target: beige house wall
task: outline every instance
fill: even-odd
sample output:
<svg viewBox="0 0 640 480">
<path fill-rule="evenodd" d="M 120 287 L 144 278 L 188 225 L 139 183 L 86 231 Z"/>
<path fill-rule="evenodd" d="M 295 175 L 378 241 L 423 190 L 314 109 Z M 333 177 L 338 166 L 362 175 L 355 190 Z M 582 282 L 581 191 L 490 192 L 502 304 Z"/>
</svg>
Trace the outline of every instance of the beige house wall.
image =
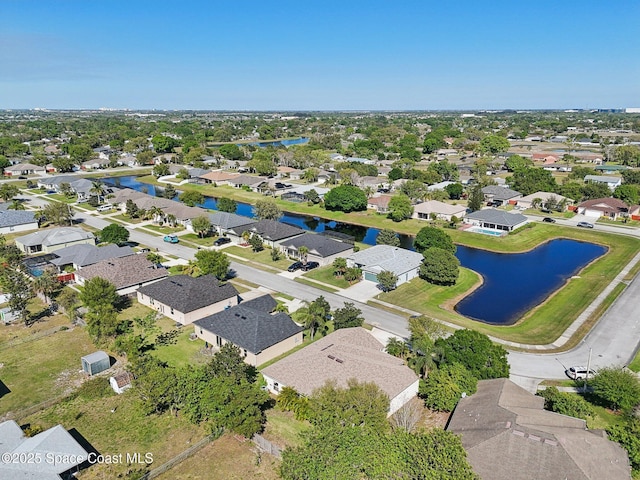
<svg viewBox="0 0 640 480">
<path fill-rule="evenodd" d="M 256 355 L 255 353 L 249 352 L 238 346 L 244 356 L 244 361 L 248 364 L 257 367 L 264 363 L 285 353 L 303 342 L 303 333 L 302 331 L 270 347 Z M 214 348 L 218 348 L 229 342 L 227 340 L 197 326 L 194 326 L 194 330 L 198 338 L 208 342 Z"/>
<path fill-rule="evenodd" d="M 169 306 L 147 296 L 137 292 L 137 298 L 139 303 L 157 311 L 167 317 L 183 325 L 187 325 L 207 316 L 223 311 L 227 306 L 234 306 L 238 304 L 238 296 L 222 301 L 213 304 L 187 313 L 186 314 L 175 309 L 173 309 Z"/>
</svg>

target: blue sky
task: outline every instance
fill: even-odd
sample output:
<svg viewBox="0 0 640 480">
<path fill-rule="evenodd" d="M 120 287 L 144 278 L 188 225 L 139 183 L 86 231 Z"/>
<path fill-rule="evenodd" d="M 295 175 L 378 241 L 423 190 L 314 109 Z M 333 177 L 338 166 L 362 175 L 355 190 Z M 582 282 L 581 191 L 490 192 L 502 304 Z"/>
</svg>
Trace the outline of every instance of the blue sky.
<svg viewBox="0 0 640 480">
<path fill-rule="evenodd" d="M 0 0 L 0 108 L 95 108 L 249 110 L 382 110 L 538 108 L 608 108 L 640 106 L 640 3 L 636 0 L 537 1 L 531 2 L 493 0 L 423 1 L 331 0 L 303 1 L 87 0 Z"/>
</svg>

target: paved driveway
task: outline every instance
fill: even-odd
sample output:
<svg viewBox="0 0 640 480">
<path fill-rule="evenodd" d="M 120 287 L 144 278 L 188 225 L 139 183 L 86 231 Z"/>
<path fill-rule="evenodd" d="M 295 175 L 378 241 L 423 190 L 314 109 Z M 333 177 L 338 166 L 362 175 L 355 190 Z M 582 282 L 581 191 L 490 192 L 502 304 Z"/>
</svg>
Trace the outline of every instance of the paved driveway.
<svg viewBox="0 0 640 480">
<path fill-rule="evenodd" d="M 362 280 L 357 283 L 347 288 L 340 291 L 339 294 L 346 297 L 362 302 L 366 302 L 380 293 L 380 291 L 377 287 L 375 283 L 364 280 Z"/>
</svg>

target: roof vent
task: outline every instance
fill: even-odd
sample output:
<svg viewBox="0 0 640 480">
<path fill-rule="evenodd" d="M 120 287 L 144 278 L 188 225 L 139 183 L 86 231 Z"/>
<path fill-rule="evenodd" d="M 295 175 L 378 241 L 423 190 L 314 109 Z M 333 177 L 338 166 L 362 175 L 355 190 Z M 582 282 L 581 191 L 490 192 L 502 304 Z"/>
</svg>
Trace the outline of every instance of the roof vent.
<svg viewBox="0 0 640 480">
<path fill-rule="evenodd" d="M 239 318 L 243 319 L 246 319 L 246 316 L 242 316 Z"/>
<path fill-rule="evenodd" d="M 336 358 L 336 360 L 335 358 L 336 362 L 340 363 L 341 365 L 344 361 L 342 359 Z"/>
<path fill-rule="evenodd" d="M 332 355 L 328 355 L 328 358 L 332 360 L 333 360 L 336 358 Z"/>
<path fill-rule="evenodd" d="M 324 351 L 328 349 L 334 345 L 333 343 L 321 349 L 320 351 Z"/>
</svg>

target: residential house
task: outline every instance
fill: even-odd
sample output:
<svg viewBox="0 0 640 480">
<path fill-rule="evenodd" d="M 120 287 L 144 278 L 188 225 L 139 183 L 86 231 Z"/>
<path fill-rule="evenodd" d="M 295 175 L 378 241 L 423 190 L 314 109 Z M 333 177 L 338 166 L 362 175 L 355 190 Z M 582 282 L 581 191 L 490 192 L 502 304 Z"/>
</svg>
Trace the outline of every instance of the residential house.
<svg viewBox="0 0 640 480">
<path fill-rule="evenodd" d="M 612 192 L 614 189 L 622 184 L 622 177 L 615 176 L 609 175 L 604 176 L 602 175 L 587 175 L 583 178 L 585 183 L 601 183 L 607 185 Z"/>
<path fill-rule="evenodd" d="M 368 198 L 367 203 L 367 208 L 375 209 L 377 213 L 384 214 L 389 213 L 389 203 L 393 196 L 389 195 L 382 194 L 382 195 L 375 196 Z"/>
<path fill-rule="evenodd" d="M 110 160 L 107 158 L 94 158 L 96 159 L 91 159 L 81 163 L 80 168 L 83 170 L 89 170 L 104 169 L 110 166 Z"/>
<path fill-rule="evenodd" d="M 448 181 L 444 181 L 428 186 L 427 189 L 430 192 L 437 191 L 441 191 L 445 190 L 447 186 L 455 183 L 457 182 Z"/>
<path fill-rule="evenodd" d="M 298 203 L 306 202 L 307 198 L 305 194 L 300 193 L 293 191 L 290 191 L 283 193 L 280 198 L 283 200 Z"/>
<path fill-rule="evenodd" d="M 383 188 L 389 183 L 384 181 L 378 176 L 363 176 L 358 178 L 357 182 L 357 186 L 361 188 L 366 190 L 368 187 L 372 192 L 379 188 Z"/>
<path fill-rule="evenodd" d="M 594 168 L 595 171 L 606 175 L 609 174 L 619 173 L 629 169 L 629 167 L 622 165 L 599 165 L 595 167 Z"/>
<path fill-rule="evenodd" d="M 49 259 L 49 263 L 56 266 L 60 273 L 66 267 L 72 267 L 75 271 L 82 268 L 108 259 L 126 257 L 135 254 L 134 250 L 128 246 L 122 247 L 112 244 L 100 247 L 90 244 L 81 244 L 59 249 L 54 252 L 55 258 Z"/>
<path fill-rule="evenodd" d="M 220 170 L 214 170 L 201 175 L 202 176 L 198 177 L 206 183 L 212 183 L 216 184 L 225 183 L 235 178 L 241 176 L 237 173 L 227 172 Z"/>
<path fill-rule="evenodd" d="M 42 188 L 60 193 L 62 191 L 61 186 L 66 183 L 72 191 L 75 193 L 79 202 L 86 201 L 88 200 L 90 196 L 96 196 L 92 191 L 93 187 L 93 183 L 91 180 L 71 175 L 60 175 L 58 176 L 42 178 L 38 180 L 37 185 Z M 105 184 L 105 189 L 110 190 L 106 185 Z"/>
<path fill-rule="evenodd" d="M 243 354 L 245 362 L 256 367 L 283 354 L 302 343 L 303 339 L 303 328 L 299 326 L 286 314 L 281 312 L 272 314 L 276 306 L 276 302 L 270 296 L 265 295 L 232 307 L 217 313 L 195 321 L 194 326 L 196 335 L 217 350 L 228 342 L 237 346 Z"/>
<path fill-rule="evenodd" d="M 212 227 L 219 236 L 225 236 L 229 237 L 237 243 L 240 243 L 242 233 L 249 230 L 253 224 L 257 223 L 257 221 L 250 218 L 232 213 L 216 211 L 207 215 L 212 226 Z M 242 230 L 239 235 L 236 234 L 236 230 L 238 231 Z"/>
<path fill-rule="evenodd" d="M 276 395 L 285 387 L 294 388 L 299 394 L 310 396 L 317 389 L 332 381 L 339 387 L 346 388 L 350 380 L 375 383 L 388 397 L 390 401 L 388 414 L 391 415 L 417 395 L 419 380 L 417 375 L 400 359 L 386 353 L 383 345 L 367 330 L 361 327 L 338 329 L 330 334 L 265 368 L 261 372 L 267 383 L 267 389 Z"/>
<path fill-rule="evenodd" d="M 571 205 L 574 202 L 568 198 L 558 194 L 549 192 L 541 192 L 539 191 L 518 199 L 516 203 L 516 208 L 524 210 L 532 208 L 535 201 L 539 207 L 548 208 L 558 208 L 558 206 L 563 206 L 562 210 L 566 210 L 567 206 Z"/>
<path fill-rule="evenodd" d="M 193 277 L 186 275 L 174 275 L 159 281 L 140 287 L 137 291 L 138 302 L 158 311 L 165 316 L 183 325 L 190 324 L 197 320 L 216 313 L 238 304 L 238 292 L 232 284 L 227 282 L 221 283 L 212 274 L 199 277 Z"/>
<path fill-rule="evenodd" d="M 414 205 L 414 210 L 412 218 L 429 220 L 432 214 L 435 214 L 437 219 L 448 221 L 451 221 L 452 217 L 454 216 L 460 219 L 465 215 L 467 208 L 462 205 L 455 205 L 449 204 L 435 200 L 431 200 Z"/>
<path fill-rule="evenodd" d="M 601 217 L 605 217 L 610 219 L 615 220 L 633 215 L 638 215 L 640 207 L 636 206 L 631 206 L 619 199 L 606 197 L 608 198 L 601 198 L 588 200 L 579 204 L 577 207 L 577 213 L 596 219 Z"/>
<path fill-rule="evenodd" d="M 292 180 L 300 180 L 305 172 L 302 170 L 287 166 L 279 166 L 277 169 L 277 178 L 288 178 Z"/>
<path fill-rule="evenodd" d="M 231 186 L 237 188 L 248 188 L 255 192 L 260 191 L 260 187 L 267 181 L 267 177 L 247 175 L 243 174 L 233 178 L 229 179 L 226 183 Z"/>
<path fill-rule="evenodd" d="M 528 221 L 526 216 L 518 213 L 510 213 L 505 211 L 492 208 L 489 208 L 466 214 L 463 220 L 466 223 L 483 228 L 506 231 L 512 231 L 525 225 Z"/>
<path fill-rule="evenodd" d="M 607 439 L 606 433 L 601 430 L 588 430 L 584 420 L 544 410 L 544 398 L 532 394 L 505 378 L 479 381 L 476 393 L 460 399 L 446 427 L 448 431 L 460 436 L 470 464 L 480 478 L 497 480 L 564 479 L 587 480 L 631 480 L 631 471 L 627 453 L 620 445 Z"/>
<path fill-rule="evenodd" d="M 315 185 L 293 185 L 287 192 L 282 194 L 282 198 L 284 199 L 284 195 L 288 193 L 302 194 L 303 195 L 311 190 L 315 190 L 319 197 L 323 198 L 324 196 L 330 189 L 322 187 L 319 187 Z"/>
<path fill-rule="evenodd" d="M 83 268 L 75 272 L 75 279 L 79 285 L 84 285 L 86 281 L 96 277 L 100 277 L 105 279 L 114 284 L 119 295 L 127 295 L 133 293 L 140 287 L 161 280 L 169 275 L 166 269 L 158 266 L 150 261 L 143 255 L 133 255 L 128 257 L 114 258 L 105 260 Z"/>
<path fill-rule="evenodd" d="M 121 165 L 132 167 L 138 166 L 139 164 L 136 156 L 132 154 L 126 154 L 124 155 L 118 159 L 118 164 Z"/>
<path fill-rule="evenodd" d="M 29 438 L 15 420 L 8 420 L 0 423 L 0 454 L 3 459 L 25 459 L 21 461 L 0 461 L 0 478 L 7 479 L 42 480 L 58 480 L 69 478 L 73 478 L 73 474 L 79 472 L 79 466 L 88 460 L 89 454 L 63 426 L 57 425 Z"/>
<path fill-rule="evenodd" d="M 249 232 L 258 234 L 269 247 L 273 248 L 283 240 L 291 238 L 305 233 L 305 231 L 297 227 L 273 220 L 260 220 L 250 226 Z M 232 229 L 237 233 L 238 229 Z M 238 235 L 241 236 L 242 232 Z"/>
<path fill-rule="evenodd" d="M 18 164 L 12 165 L 4 168 L 4 175 L 12 177 L 18 176 L 22 176 L 38 174 L 44 174 L 46 171 L 45 167 L 40 166 L 28 163 L 20 163 Z"/>
<path fill-rule="evenodd" d="M 489 185 L 482 188 L 482 192 L 486 201 L 491 203 L 495 206 L 500 206 L 508 204 L 512 202 L 515 203 L 516 200 L 522 197 L 521 193 L 503 186 Z"/>
<path fill-rule="evenodd" d="M 419 272 L 419 268 L 422 263 L 423 255 L 419 253 L 398 247 L 387 245 L 377 245 L 351 254 L 347 257 L 347 263 L 348 267 L 356 267 L 363 270 L 363 280 L 378 283 L 377 275 L 383 271 L 392 271 L 398 278 L 397 285 L 400 285 L 418 276 Z"/>
<path fill-rule="evenodd" d="M 74 245 L 86 244 L 95 245 L 95 238 L 93 234 L 76 227 L 59 227 L 38 231 L 15 239 L 16 246 L 27 255 L 32 255 L 38 253 L 50 253 L 60 249 Z"/>
<path fill-rule="evenodd" d="M 5 234 L 38 229 L 38 222 L 35 218 L 35 213 L 31 211 L 2 209 L 0 212 L 0 234 Z"/>
<path fill-rule="evenodd" d="M 306 256 L 306 261 L 315 261 L 322 265 L 330 265 L 336 258 L 346 256 L 347 253 L 353 250 L 353 244 L 340 241 L 333 239 L 321 234 L 305 233 L 304 234 L 280 241 L 280 247 L 284 253 L 290 257 L 303 260 L 303 256 L 300 253 L 300 248 L 304 246 L 309 250 Z"/>
</svg>

